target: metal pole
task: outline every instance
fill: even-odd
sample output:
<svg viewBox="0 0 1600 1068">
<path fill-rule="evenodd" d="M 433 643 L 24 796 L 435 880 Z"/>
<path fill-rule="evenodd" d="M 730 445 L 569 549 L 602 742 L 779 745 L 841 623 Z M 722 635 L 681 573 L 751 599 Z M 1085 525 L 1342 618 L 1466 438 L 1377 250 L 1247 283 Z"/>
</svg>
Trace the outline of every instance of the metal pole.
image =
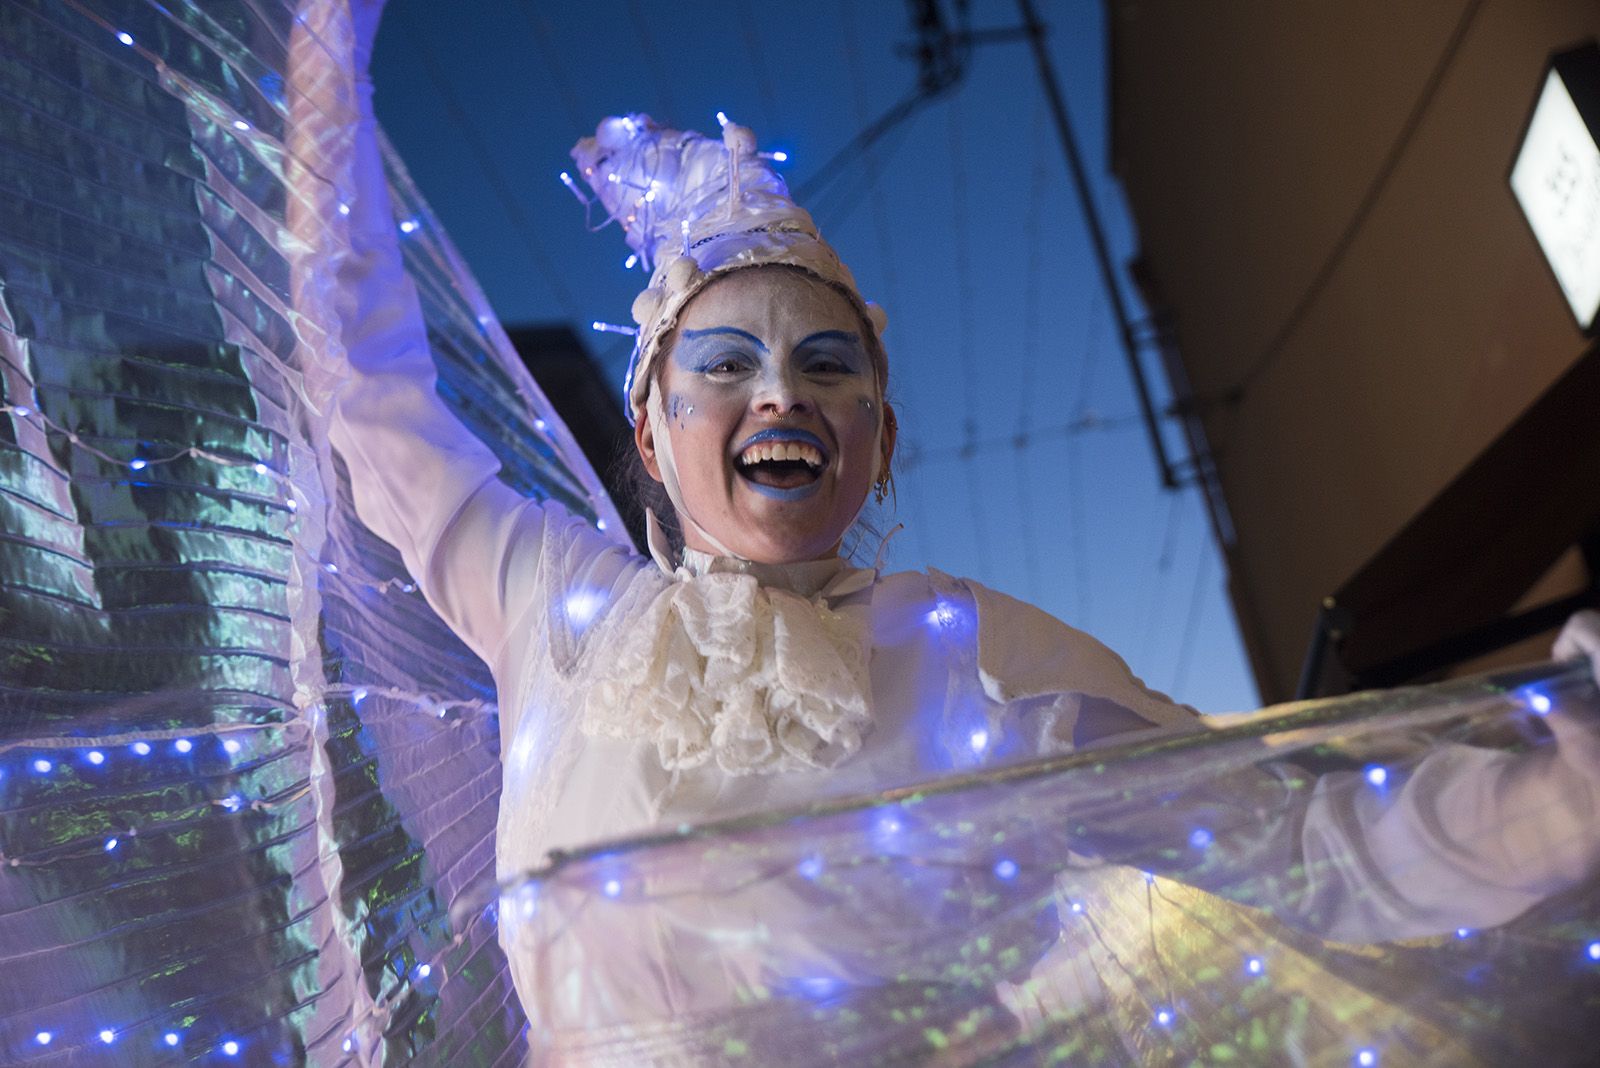
<svg viewBox="0 0 1600 1068">
<path fill-rule="evenodd" d="M 1036 15 L 1031 0 L 1018 0 L 1019 10 L 1034 53 L 1040 76 L 1073 180 L 1103 280 L 1113 308 L 1127 361 L 1133 377 L 1140 409 L 1154 449 L 1164 488 L 1175 489 L 1179 485 L 1168 458 L 1144 371 L 1139 359 L 1137 345 L 1106 240 L 1092 197 L 1088 180 L 1063 96 L 1047 50 L 1045 28 Z"/>
</svg>

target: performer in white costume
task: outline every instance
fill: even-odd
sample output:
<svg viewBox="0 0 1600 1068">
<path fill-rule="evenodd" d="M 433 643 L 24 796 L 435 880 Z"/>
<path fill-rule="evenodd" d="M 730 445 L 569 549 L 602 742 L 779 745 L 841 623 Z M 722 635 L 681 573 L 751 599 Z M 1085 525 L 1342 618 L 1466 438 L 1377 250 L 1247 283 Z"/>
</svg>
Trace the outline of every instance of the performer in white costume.
<svg viewBox="0 0 1600 1068">
<path fill-rule="evenodd" d="M 331 429 L 365 522 L 396 546 L 433 607 L 492 669 L 498 685 L 504 776 L 497 840 L 503 877 L 535 867 L 552 851 L 666 826 L 914 782 L 946 771 L 1203 726 L 1195 712 L 1143 686 L 1107 647 L 1025 603 L 934 570 L 886 575 L 840 558 L 838 547 L 875 485 L 882 493 L 896 442 L 880 311 L 860 298 L 850 274 L 758 153 L 751 131 L 729 122 L 719 140 L 657 128 L 645 115 L 608 119 L 573 151 L 580 173 L 654 274 L 632 309 L 640 328 L 628 396 L 642 461 L 668 490 L 685 545 L 678 553 L 652 516 L 651 560 L 551 503 L 523 499 L 497 479 L 498 462 L 438 400 L 424 329 L 398 254 L 378 157 L 369 93 L 358 145 L 354 251 L 338 273 L 348 362 Z M 1340 789 L 1341 772 L 1297 786 L 1290 775 L 1256 771 L 1237 782 L 1236 804 L 1271 812 L 1272 833 L 1233 846 L 1234 864 L 1269 855 L 1303 867 L 1306 886 L 1278 907 L 1285 920 L 1330 938 L 1373 941 L 1503 923 L 1600 865 L 1600 744 L 1595 725 L 1549 716 L 1558 745 L 1523 757 L 1458 745 L 1436 748 L 1401 787 L 1384 795 Z M 631 1019 L 653 1022 L 716 1007 L 741 980 L 735 953 L 713 975 L 674 968 L 675 920 L 661 912 L 644 929 L 620 926 L 615 943 L 660 966 L 611 977 Z M 1555 655 L 1600 660 L 1600 624 L 1588 613 L 1568 624 Z M 509 922 L 501 933 L 525 1001 L 536 978 Z M 597 950 L 572 966 L 603 969 L 625 956 Z M 582 1027 L 582 1005 L 561 1025 Z M 860 964 L 833 962 L 842 976 Z"/>
</svg>

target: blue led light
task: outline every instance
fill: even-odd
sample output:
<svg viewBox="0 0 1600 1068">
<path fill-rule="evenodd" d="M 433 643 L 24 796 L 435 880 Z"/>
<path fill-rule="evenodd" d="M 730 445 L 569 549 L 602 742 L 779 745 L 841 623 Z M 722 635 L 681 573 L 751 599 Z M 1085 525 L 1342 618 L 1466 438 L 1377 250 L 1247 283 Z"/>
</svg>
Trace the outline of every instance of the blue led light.
<svg viewBox="0 0 1600 1068">
<path fill-rule="evenodd" d="M 49 1045 L 54 1037 L 51 1031 L 41 1030 L 34 1036 L 36 1042 L 40 1045 Z"/>
<path fill-rule="evenodd" d="M 353 1036 L 344 1038 L 341 1048 L 344 1052 L 348 1053 L 352 1051 L 355 1045 Z"/>
<path fill-rule="evenodd" d="M 1369 1048 L 1365 1048 L 1358 1051 L 1355 1057 L 1355 1063 L 1363 1068 L 1372 1068 L 1378 1064 L 1378 1054 L 1376 1050 Z"/>
<path fill-rule="evenodd" d="M 715 114 L 720 127 L 724 127 L 729 124 L 730 121 L 725 112 L 720 110 Z"/>
<path fill-rule="evenodd" d="M 113 851 L 119 846 L 119 839 L 113 836 L 107 839 L 104 844 L 104 851 L 109 852 Z"/>
<path fill-rule="evenodd" d="M 820 857 L 812 856 L 800 861 L 796 869 L 801 876 L 809 881 L 815 881 L 821 874 L 823 870 L 823 862 Z"/>
<path fill-rule="evenodd" d="M 128 463 L 129 468 L 134 471 L 143 471 L 148 465 L 148 461 L 142 458 L 135 458 Z"/>
<path fill-rule="evenodd" d="M 266 464 L 258 461 L 253 466 L 253 468 L 258 475 L 267 475 L 270 470 Z"/>
<path fill-rule="evenodd" d="M 603 884 L 602 891 L 606 896 L 613 899 L 619 896 L 622 888 L 619 880 L 615 879 L 609 879 Z"/>
<path fill-rule="evenodd" d="M 242 747 L 240 742 L 235 739 L 225 739 L 222 743 L 224 750 L 230 754 L 235 754 L 239 753 Z"/>
<path fill-rule="evenodd" d="M 141 756 L 145 756 L 150 754 L 152 750 L 148 742 L 141 741 L 133 743 L 130 747 L 135 754 Z"/>
<path fill-rule="evenodd" d="M 116 39 L 122 44 L 126 46 L 131 46 L 135 43 L 132 35 L 124 31 L 120 31 L 116 33 Z"/>
<path fill-rule="evenodd" d="M 1082 914 L 1084 911 L 1084 907 L 1082 903 L 1078 901 L 1072 901 L 1070 905 L 1070 911 L 1074 914 Z"/>
<path fill-rule="evenodd" d="M 241 119 L 236 119 L 232 124 L 235 129 L 241 131 L 247 131 L 251 128 L 249 123 Z"/>
<path fill-rule="evenodd" d="M 1545 715 L 1549 713 L 1552 707 L 1551 699 L 1547 695 L 1540 693 L 1533 693 L 1529 698 L 1529 704 L 1531 709 L 1538 715 Z"/>
<path fill-rule="evenodd" d="M 1245 966 L 1247 972 L 1252 975 L 1259 975 L 1263 974 L 1265 968 L 1264 961 L 1258 957 L 1248 957 Z"/>
<path fill-rule="evenodd" d="M 598 591 L 581 589 L 572 592 L 565 598 L 564 605 L 568 619 L 576 627 L 580 629 L 587 627 L 595 618 L 605 603 L 605 596 Z"/>
<path fill-rule="evenodd" d="M 1458 927 L 1456 930 L 1456 937 L 1459 939 L 1469 939 L 1473 933 L 1471 929 L 1464 927 Z"/>
<path fill-rule="evenodd" d="M 1189 844 L 1194 848 L 1199 849 L 1203 849 L 1209 846 L 1213 841 L 1213 835 L 1207 828 L 1196 828 L 1189 836 Z"/>
<path fill-rule="evenodd" d="M 103 1043 L 110 1044 L 114 1042 L 116 1038 L 115 1032 L 110 1029 L 102 1029 L 98 1036 Z"/>
<path fill-rule="evenodd" d="M 402 233 L 408 235 L 414 233 L 419 227 L 419 223 L 414 219 L 407 219 L 400 222 L 399 228 Z"/>
<path fill-rule="evenodd" d="M 13 410 L 16 415 L 20 418 L 26 418 L 32 414 L 30 409 L 25 406 L 16 406 Z"/>
<path fill-rule="evenodd" d="M 90 764 L 98 766 L 104 763 L 106 759 L 105 754 L 99 750 L 89 750 L 86 755 L 86 759 Z"/>
<path fill-rule="evenodd" d="M 624 264 L 625 269 L 631 270 L 638 264 L 639 258 L 637 254 L 630 254 L 625 261 Z"/>
<path fill-rule="evenodd" d="M 1174 1019 L 1174 1015 L 1170 1009 L 1162 1008 L 1157 1011 L 1155 1017 L 1156 1023 L 1161 1026 L 1166 1027 L 1171 1025 Z"/>
<path fill-rule="evenodd" d="M 935 607 L 926 614 L 925 619 L 931 626 L 954 627 L 959 621 L 959 614 L 955 607 L 944 601 L 939 601 Z"/>
<path fill-rule="evenodd" d="M 1600 941 L 1594 941 L 1589 943 L 1586 949 L 1586 953 L 1589 959 L 1595 961 L 1600 961 Z"/>
<path fill-rule="evenodd" d="M 36 773 L 43 774 L 50 772 L 53 767 L 52 762 L 47 759 L 41 757 L 35 759 L 32 763 L 32 768 Z"/>
<path fill-rule="evenodd" d="M 346 203 L 340 203 L 337 208 L 338 212 L 341 216 L 347 216 L 350 214 L 351 210 L 350 206 Z"/>
<path fill-rule="evenodd" d="M 418 979 L 427 979 L 431 973 L 431 964 L 423 963 L 416 968 L 416 975 Z"/>
<path fill-rule="evenodd" d="M 221 1045 L 221 1049 L 224 1054 L 230 1057 L 237 1056 L 240 1051 L 240 1044 L 236 1041 L 231 1039 L 226 1041 Z"/>
<path fill-rule="evenodd" d="M 972 732 L 969 739 L 969 743 L 971 748 L 974 753 L 979 754 L 983 753 L 987 748 L 989 741 L 989 735 L 987 730 L 980 728 Z"/>
<path fill-rule="evenodd" d="M 192 751 L 193 747 L 193 743 L 188 739 L 181 738 L 174 742 L 174 749 L 181 754 L 186 754 Z"/>
<path fill-rule="evenodd" d="M 352 695 L 352 701 L 354 705 L 358 707 L 366 700 L 369 695 L 369 691 L 365 688 L 357 688 Z"/>
<path fill-rule="evenodd" d="M 771 157 L 774 161 L 782 163 L 788 161 L 789 157 L 787 152 L 780 150 L 771 153 Z"/>
<path fill-rule="evenodd" d="M 1018 865 L 1010 859 L 1002 859 L 995 864 L 994 869 L 995 876 L 1004 881 L 1009 881 L 1015 878 L 1019 872 Z"/>
<path fill-rule="evenodd" d="M 180 1040 L 179 1035 L 175 1032 L 167 1032 L 163 1037 L 164 1042 L 170 1047 L 176 1047 Z"/>
<path fill-rule="evenodd" d="M 607 524 L 604 518 L 600 518 L 596 520 L 595 526 L 599 530 L 604 532 L 607 528 Z"/>
<path fill-rule="evenodd" d="M 230 812 L 238 812 L 244 805 L 244 799 L 241 794 L 234 793 L 222 799 L 221 805 Z"/>
<path fill-rule="evenodd" d="M 339 574 L 339 568 L 337 564 L 330 561 L 324 565 L 324 570 L 331 574 Z"/>
<path fill-rule="evenodd" d="M 1388 773 L 1386 769 L 1379 765 L 1372 765 L 1365 769 L 1364 774 L 1367 781 L 1372 785 L 1376 787 L 1382 787 L 1387 783 L 1388 777 Z"/>
</svg>

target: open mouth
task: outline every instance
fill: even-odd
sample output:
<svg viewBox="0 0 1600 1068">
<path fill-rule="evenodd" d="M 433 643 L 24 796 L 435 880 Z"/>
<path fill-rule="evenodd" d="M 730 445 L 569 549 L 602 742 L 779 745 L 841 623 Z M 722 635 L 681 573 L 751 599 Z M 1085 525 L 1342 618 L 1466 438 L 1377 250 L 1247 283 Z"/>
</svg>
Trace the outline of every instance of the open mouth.
<svg viewBox="0 0 1600 1068">
<path fill-rule="evenodd" d="M 814 484 L 820 477 L 825 465 L 825 456 L 821 448 L 807 441 L 787 437 L 759 440 L 747 445 L 737 457 L 735 466 L 740 476 L 757 485 L 780 490 L 796 489 Z"/>
</svg>

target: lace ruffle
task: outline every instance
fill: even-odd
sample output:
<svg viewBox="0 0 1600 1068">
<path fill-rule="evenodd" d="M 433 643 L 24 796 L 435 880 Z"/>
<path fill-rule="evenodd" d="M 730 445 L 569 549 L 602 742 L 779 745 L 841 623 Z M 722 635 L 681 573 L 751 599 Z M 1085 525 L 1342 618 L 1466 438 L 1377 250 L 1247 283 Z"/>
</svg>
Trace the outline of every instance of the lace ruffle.
<svg viewBox="0 0 1600 1068">
<path fill-rule="evenodd" d="M 868 606 L 831 607 L 822 595 L 809 600 L 789 591 L 761 585 L 753 575 L 735 573 L 679 574 L 610 650 L 585 701 L 581 728 L 588 735 L 655 743 L 663 767 L 669 771 L 696 768 L 712 760 L 729 775 L 767 774 L 835 766 L 856 752 L 870 724 Z"/>
</svg>

